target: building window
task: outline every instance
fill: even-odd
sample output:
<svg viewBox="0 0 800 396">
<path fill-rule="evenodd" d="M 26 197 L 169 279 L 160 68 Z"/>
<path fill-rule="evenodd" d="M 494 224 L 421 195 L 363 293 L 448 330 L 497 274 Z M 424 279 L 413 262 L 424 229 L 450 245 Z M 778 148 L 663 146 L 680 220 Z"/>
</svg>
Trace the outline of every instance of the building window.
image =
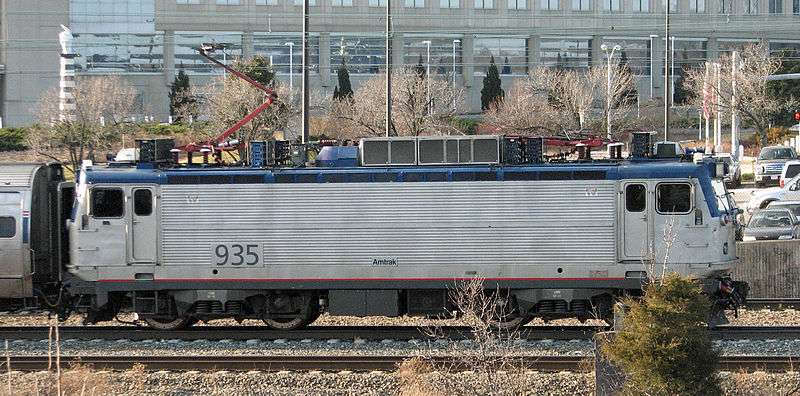
<svg viewBox="0 0 800 396">
<path fill-rule="evenodd" d="M 682 214 L 689 213 L 692 207 L 691 198 L 691 185 L 687 183 L 662 183 L 657 186 L 657 208 L 659 213 L 664 214 Z"/>
<path fill-rule="evenodd" d="M 758 9 L 759 7 L 758 0 L 744 0 L 745 10 L 745 14 L 749 14 L 753 15 L 758 14 Z"/>
<path fill-rule="evenodd" d="M 385 39 L 379 36 L 340 35 L 342 36 L 331 35 L 330 42 L 330 63 L 333 74 L 343 63 L 350 74 L 378 74 L 385 62 Z"/>
<path fill-rule="evenodd" d="M 781 0 L 769 0 L 769 13 L 772 14 L 782 14 L 783 12 L 783 1 Z"/>
<path fill-rule="evenodd" d="M 793 0 L 792 13 L 795 15 L 800 15 L 800 0 Z"/>
<path fill-rule="evenodd" d="M 474 0 L 474 8 L 477 9 L 492 9 L 493 7 L 493 0 Z"/>
<path fill-rule="evenodd" d="M 650 11 L 649 2 L 649 0 L 633 0 L 633 5 L 635 13 L 636 12 L 640 12 L 645 13 Z"/>
<path fill-rule="evenodd" d="M 405 7 L 408 8 L 424 8 L 425 4 L 424 0 L 405 0 Z"/>
<path fill-rule="evenodd" d="M 91 192 L 91 215 L 96 218 L 119 218 L 123 216 L 124 212 L 124 194 L 122 189 L 118 188 L 94 188 Z"/>
<path fill-rule="evenodd" d="M 337 7 L 353 6 L 353 0 L 331 0 L 332 2 L 332 6 Z"/>
<path fill-rule="evenodd" d="M 539 0 L 541 1 L 540 5 L 542 10 L 558 10 L 559 8 L 559 0 Z"/>
<path fill-rule="evenodd" d="M 719 13 L 722 14 L 731 14 L 733 10 L 733 0 L 719 0 Z"/>
<path fill-rule="evenodd" d="M 669 0 L 669 8 L 670 8 L 669 12 L 672 13 L 677 13 L 678 11 L 678 0 Z M 665 6 L 667 0 L 663 0 L 662 7 L 661 9 L 663 10 Z"/>
<path fill-rule="evenodd" d="M 219 5 L 238 5 L 240 4 L 240 0 L 216 0 L 216 4 Z"/>
<path fill-rule="evenodd" d="M 612 11 L 610 12 L 620 11 L 621 7 L 621 1 L 619 0 L 603 0 L 603 9 L 606 11 Z"/>
<path fill-rule="evenodd" d="M 256 5 L 278 5 L 277 0 L 256 0 Z"/>
<path fill-rule="evenodd" d="M 590 10 L 590 0 L 571 0 L 572 6 L 572 10 L 575 11 L 586 11 Z M 610 0 L 606 0 L 604 1 L 608 1 Z"/>
<path fill-rule="evenodd" d="M 294 0 L 294 5 L 297 6 L 302 6 L 304 5 L 304 1 L 302 0 Z M 316 0 L 308 0 L 309 6 L 315 6 L 317 5 Z"/>
<path fill-rule="evenodd" d="M 372 7 L 385 7 L 387 3 L 387 0 L 369 0 L 369 6 Z"/>
<path fill-rule="evenodd" d="M 540 46 L 540 57 L 542 65 L 548 67 L 555 67 L 561 69 L 587 68 L 591 62 L 591 40 L 564 38 L 553 38 L 543 37 Z"/>
<path fill-rule="evenodd" d="M 508 0 L 508 9 L 517 10 L 523 10 L 527 9 L 527 0 Z"/>
<path fill-rule="evenodd" d="M 200 4 L 200 0 L 176 0 L 176 3 L 179 4 Z"/>
<path fill-rule="evenodd" d="M 492 58 L 494 58 L 495 63 L 500 73 L 508 75 L 512 74 L 519 75 L 523 75 L 527 74 L 527 53 L 526 39 L 522 38 L 480 36 L 475 38 L 473 52 L 475 65 L 474 74 L 482 76 L 487 73 Z"/>
<path fill-rule="evenodd" d="M 689 3 L 690 11 L 694 13 L 704 13 L 705 11 L 705 0 L 689 0 Z"/>
<path fill-rule="evenodd" d="M 448 8 L 455 9 L 459 8 L 459 0 L 440 0 L 440 8 Z"/>
</svg>

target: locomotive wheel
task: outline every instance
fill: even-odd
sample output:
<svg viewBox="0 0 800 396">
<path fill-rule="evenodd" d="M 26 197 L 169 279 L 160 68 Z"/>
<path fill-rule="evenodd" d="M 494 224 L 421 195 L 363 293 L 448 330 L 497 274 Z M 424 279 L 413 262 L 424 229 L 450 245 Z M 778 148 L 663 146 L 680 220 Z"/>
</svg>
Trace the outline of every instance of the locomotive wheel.
<svg viewBox="0 0 800 396">
<path fill-rule="evenodd" d="M 513 296 L 506 297 L 496 294 L 493 296 L 496 306 L 495 311 L 489 319 L 488 324 L 496 330 L 505 331 L 512 331 L 530 322 L 534 318 L 530 314 L 520 312 L 519 308 Z"/>
<path fill-rule="evenodd" d="M 296 298 L 303 298 L 302 308 L 290 314 L 279 314 L 283 317 L 266 317 L 262 319 L 265 324 L 272 329 L 281 330 L 295 330 L 306 326 L 316 320 L 320 316 L 319 307 L 317 304 L 317 300 L 311 295 L 297 296 Z"/>
<path fill-rule="evenodd" d="M 151 318 L 146 318 L 145 321 L 149 327 L 158 330 L 177 330 L 186 328 L 196 323 L 196 319 L 189 317 L 185 316 L 172 319 Z"/>
</svg>

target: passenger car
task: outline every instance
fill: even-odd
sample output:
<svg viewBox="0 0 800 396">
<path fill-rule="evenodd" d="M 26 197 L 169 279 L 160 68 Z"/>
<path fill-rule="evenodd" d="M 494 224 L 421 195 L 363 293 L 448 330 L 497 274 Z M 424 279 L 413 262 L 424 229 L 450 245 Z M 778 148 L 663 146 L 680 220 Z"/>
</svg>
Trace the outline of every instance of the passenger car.
<svg viewBox="0 0 800 396">
<path fill-rule="evenodd" d="M 798 158 L 796 151 L 792 147 L 780 146 L 770 146 L 762 149 L 754 165 L 754 176 L 756 187 L 762 187 L 769 184 L 779 185 L 779 179 L 785 163 L 790 160 L 794 160 Z"/>
<path fill-rule="evenodd" d="M 789 180 L 800 174 L 800 160 L 795 160 L 791 161 L 788 161 L 784 164 L 779 181 L 780 188 L 784 186 L 786 180 Z"/>
<path fill-rule="evenodd" d="M 741 186 L 741 170 L 739 161 L 728 153 L 723 153 L 717 155 L 727 166 L 727 171 L 723 179 L 727 187 L 735 188 Z"/>
<path fill-rule="evenodd" d="M 800 175 L 798 175 L 786 182 L 785 182 L 783 187 L 774 187 L 762 190 L 755 190 L 751 192 L 751 197 L 746 207 L 747 214 L 753 214 L 756 210 L 766 208 L 772 201 L 789 200 L 800 200 Z"/>
<path fill-rule="evenodd" d="M 795 215 L 787 208 L 768 208 L 756 212 L 751 218 L 745 229 L 743 239 L 745 241 L 768 240 L 774 240 L 795 239 L 800 233 L 800 223 Z"/>
<path fill-rule="evenodd" d="M 787 209 L 791 211 L 799 220 L 800 218 L 800 200 L 793 200 L 789 201 L 774 201 L 768 204 L 767 208 L 772 209 Z"/>
</svg>

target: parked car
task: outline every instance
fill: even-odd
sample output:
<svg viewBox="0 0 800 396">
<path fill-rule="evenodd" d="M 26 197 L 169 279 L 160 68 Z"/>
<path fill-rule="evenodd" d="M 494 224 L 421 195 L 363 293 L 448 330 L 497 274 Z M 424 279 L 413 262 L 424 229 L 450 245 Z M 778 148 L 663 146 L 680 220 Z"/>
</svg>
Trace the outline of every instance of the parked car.
<svg viewBox="0 0 800 396">
<path fill-rule="evenodd" d="M 799 159 L 793 147 L 779 146 L 770 146 L 762 149 L 758 156 L 754 165 L 754 175 L 756 187 L 762 187 L 769 184 L 779 185 L 779 181 L 784 165 L 787 161 Z"/>
<path fill-rule="evenodd" d="M 780 178 L 779 182 L 779 186 L 783 188 L 785 180 L 789 180 L 796 176 L 800 173 L 800 160 L 791 160 L 793 161 L 788 161 L 784 164 Z"/>
<path fill-rule="evenodd" d="M 790 201 L 776 201 L 770 202 L 767 206 L 768 209 L 789 209 L 796 218 L 800 219 L 800 200 L 792 200 Z"/>
<path fill-rule="evenodd" d="M 775 187 L 759 190 L 755 190 L 751 192 L 751 197 L 746 207 L 747 214 L 753 214 L 756 210 L 766 208 L 772 201 L 791 200 L 800 200 L 800 175 L 799 175 L 785 182 L 783 187 Z"/>
<path fill-rule="evenodd" d="M 773 209 L 768 207 L 757 212 L 752 216 L 744 231 L 743 241 L 768 240 L 775 240 L 796 239 L 800 234 L 800 222 L 794 214 L 787 208 L 777 208 Z"/>
<path fill-rule="evenodd" d="M 741 184 L 741 170 L 739 162 L 736 158 L 732 157 L 730 153 L 721 153 L 716 155 L 727 165 L 727 170 L 724 177 L 724 181 L 727 187 L 732 188 L 738 188 Z"/>
</svg>

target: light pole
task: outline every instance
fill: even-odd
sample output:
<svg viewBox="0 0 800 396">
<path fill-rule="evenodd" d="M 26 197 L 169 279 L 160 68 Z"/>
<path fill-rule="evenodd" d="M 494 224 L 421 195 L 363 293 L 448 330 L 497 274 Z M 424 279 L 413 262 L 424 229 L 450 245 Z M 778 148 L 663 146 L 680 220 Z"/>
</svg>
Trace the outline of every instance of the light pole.
<svg viewBox="0 0 800 396">
<path fill-rule="evenodd" d="M 430 68 L 430 49 L 432 42 L 428 40 L 421 42 L 426 45 L 427 49 L 426 66 L 426 72 L 427 94 L 427 99 L 426 106 L 428 114 L 432 113 L 431 112 L 431 91 Z"/>
<path fill-rule="evenodd" d="M 659 37 L 658 35 L 652 34 L 649 35 L 650 41 L 650 99 L 652 100 L 654 93 L 654 73 L 655 69 L 654 60 L 654 39 Z"/>
<path fill-rule="evenodd" d="M 607 53 L 607 90 L 606 111 L 607 133 L 607 139 L 611 141 L 611 124 L 610 126 L 611 118 L 610 112 L 611 108 L 611 62 L 615 51 L 621 50 L 621 45 L 614 45 L 611 50 L 609 55 L 609 47 L 605 44 L 601 44 L 601 50 Z"/>
<path fill-rule="evenodd" d="M 289 47 L 289 66 L 290 88 L 290 92 L 294 93 L 293 92 L 293 49 L 294 43 L 292 42 L 287 42 L 283 45 L 285 45 Z"/>
<path fill-rule="evenodd" d="M 453 40 L 452 52 L 453 62 L 452 67 L 453 71 L 452 79 L 453 101 L 452 99 L 453 105 L 454 112 L 456 108 L 456 94 L 455 96 L 456 88 L 456 48 L 457 44 L 461 43 L 461 40 L 457 39 Z"/>
<path fill-rule="evenodd" d="M 674 96 L 675 90 L 674 83 L 675 85 L 674 76 L 675 58 L 674 53 L 675 49 L 674 44 L 675 46 L 675 36 L 670 36 L 670 44 L 671 48 L 670 52 L 671 56 L 670 65 L 670 103 L 671 103 L 670 107 L 674 109 Z"/>
</svg>

